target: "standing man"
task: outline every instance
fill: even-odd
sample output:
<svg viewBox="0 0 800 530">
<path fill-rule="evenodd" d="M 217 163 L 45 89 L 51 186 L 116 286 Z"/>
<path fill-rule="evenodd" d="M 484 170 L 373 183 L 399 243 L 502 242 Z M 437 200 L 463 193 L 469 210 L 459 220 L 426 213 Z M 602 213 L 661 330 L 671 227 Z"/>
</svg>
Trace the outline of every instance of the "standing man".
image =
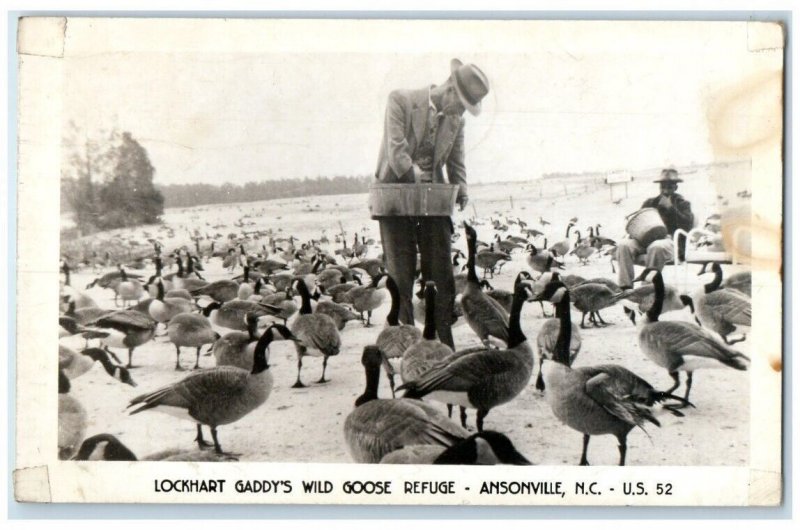
<svg viewBox="0 0 800 530">
<path fill-rule="evenodd" d="M 694 219 L 690 203 L 677 193 L 678 183 L 683 182 L 675 169 L 664 169 L 661 173 L 661 177 L 653 182 L 660 183 L 660 194 L 655 197 L 648 199 L 643 203 L 642 208 L 656 208 L 666 227 L 669 237 L 652 242 L 645 250 L 636 239 L 629 238 L 621 240 L 618 245 L 617 254 L 619 265 L 618 277 L 620 286 L 624 289 L 631 288 L 634 274 L 634 263 L 637 255 L 646 254 L 644 266 L 661 271 L 666 262 L 673 259 L 673 247 L 672 236 L 678 228 L 688 231 L 693 227 Z M 682 253 L 686 238 L 680 242 Z"/>
<path fill-rule="evenodd" d="M 452 59 L 450 77 L 440 86 L 433 85 L 414 90 L 395 90 L 389 96 L 385 115 L 384 134 L 380 149 L 376 179 L 384 183 L 445 182 L 445 168 L 448 182 L 459 186 L 457 201 L 462 211 L 468 202 L 464 156 L 464 110 L 476 116 L 480 113 L 482 100 L 490 90 L 487 76 L 475 64 L 464 65 L 457 59 Z M 454 349 L 451 327 L 453 316 L 455 289 L 450 255 L 453 225 L 450 217 L 384 217 L 379 220 L 381 236 L 387 270 L 397 283 L 400 294 L 400 322 L 414 325 L 412 298 L 418 248 L 421 256 L 421 270 L 424 281 L 434 281 L 437 287 L 436 328 L 440 340 Z"/>
</svg>

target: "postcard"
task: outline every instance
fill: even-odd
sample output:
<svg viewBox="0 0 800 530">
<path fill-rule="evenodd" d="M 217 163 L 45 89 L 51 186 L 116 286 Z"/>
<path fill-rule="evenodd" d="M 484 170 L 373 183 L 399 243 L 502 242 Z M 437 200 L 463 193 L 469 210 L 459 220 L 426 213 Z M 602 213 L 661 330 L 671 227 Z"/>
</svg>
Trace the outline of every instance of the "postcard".
<svg viewBox="0 0 800 530">
<path fill-rule="evenodd" d="M 215 503 L 576 506 L 774 506 L 782 503 L 782 266 L 784 29 L 779 23 L 735 21 L 626 21 L 270 19 L 27 17 L 18 24 L 18 208 L 15 499 L 39 503 Z"/>
</svg>

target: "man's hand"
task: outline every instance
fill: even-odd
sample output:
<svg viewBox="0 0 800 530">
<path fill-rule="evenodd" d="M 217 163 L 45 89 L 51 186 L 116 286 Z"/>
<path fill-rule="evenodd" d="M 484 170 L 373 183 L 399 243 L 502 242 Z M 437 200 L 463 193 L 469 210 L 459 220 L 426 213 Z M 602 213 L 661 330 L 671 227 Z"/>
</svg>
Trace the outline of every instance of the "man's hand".
<svg viewBox="0 0 800 530">
<path fill-rule="evenodd" d="M 463 211 L 464 210 L 466 206 L 468 201 L 468 197 L 465 195 L 458 197 L 457 201 L 459 205 L 459 211 Z"/>
<path fill-rule="evenodd" d="M 674 207 L 673 201 L 672 201 L 671 197 L 661 195 L 659 199 L 658 206 L 659 208 L 670 209 Z"/>
</svg>

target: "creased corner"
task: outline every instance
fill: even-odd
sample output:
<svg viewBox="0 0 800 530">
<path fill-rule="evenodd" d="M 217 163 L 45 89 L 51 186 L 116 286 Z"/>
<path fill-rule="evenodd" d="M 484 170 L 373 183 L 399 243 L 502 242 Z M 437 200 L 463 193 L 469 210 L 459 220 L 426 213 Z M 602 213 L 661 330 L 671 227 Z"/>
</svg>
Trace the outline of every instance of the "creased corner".
<svg viewBox="0 0 800 530">
<path fill-rule="evenodd" d="M 749 496 L 749 506 L 779 506 L 782 501 L 782 477 L 780 472 L 755 469 L 751 469 L 750 473 Z"/>
<path fill-rule="evenodd" d="M 747 22 L 747 41 L 748 51 L 757 52 L 783 50 L 785 46 L 785 34 L 783 25 L 778 22 Z"/>
<path fill-rule="evenodd" d="M 67 33 L 67 17 L 24 17 L 19 19 L 17 38 L 17 52 L 21 55 L 36 56 L 58 58 L 63 58 Z"/>
<path fill-rule="evenodd" d="M 49 477 L 49 471 L 47 466 L 38 466 L 34 467 L 17 469 L 13 473 L 14 498 L 18 502 L 27 502 L 48 503 L 52 501 Z"/>
</svg>

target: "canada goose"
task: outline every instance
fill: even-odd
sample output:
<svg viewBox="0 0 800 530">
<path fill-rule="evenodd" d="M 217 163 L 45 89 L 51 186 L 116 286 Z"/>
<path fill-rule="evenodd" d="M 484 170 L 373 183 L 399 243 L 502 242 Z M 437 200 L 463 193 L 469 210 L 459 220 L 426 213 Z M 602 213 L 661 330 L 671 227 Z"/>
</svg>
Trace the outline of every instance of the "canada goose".
<svg viewBox="0 0 800 530">
<path fill-rule="evenodd" d="M 238 297 L 239 289 L 239 284 L 232 280 L 223 279 L 221 280 L 215 281 L 197 289 L 190 290 L 190 292 L 194 297 L 207 296 L 218 302 L 223 303 L 236 299 Z"/>
<path fill-rule="evenodd" d="M 742 272 L 736 273 L 725 278 L 722 284 L 722 287 L 736 290 L 741 292 L 751 298 L 752 284 L 751 271 L 744 271 Z"/>
<path fill-rule="evenodd" d="M 614 291 L 609 286 L 603 283 L 584 282 L 570 288 L 570 292 L 575 308 L 582 312 L 581 328 L 585 329 L 584 321 L 587 313 L 590 315 L 590 320 L 595 327 L 609 325 L 601 317 L 599 311 L 613 305 L 617 302 Z"/>
<path fill-rule="evenodd" d="M 635 426 L 644 429 L 645 421 L 661 426 L 654 414 L 654 405 L 666 401 L 677 401 L 683 405 L 690 404 L 685 400 L 666 392 L 658 392 L 646 381 L 621 366 L 610 364 L 573 369 L 570 365 L 570 349 L 572 326 L 569 305 L 570 292 L 563 283 L 556 281 L 549 284 L 540 296 L 548 299 L 556 305 L 560 323 L 553 361 L 544 365 L 544 379 L 547 388 L 546 399 L 556 417 L 571 428 L 583 433 L 583 447 L 580 465 L 589 465 L 587 454 L 590 435 L 612 434 L 618 439 L 620 456 L 619 465 L 624 465 L 627 451 L 627 435 Z M 677 416 L 682 416 L 676 405 L 662 405 L 665 410 Z"/>
<path fill-rule="evenodd" d="M 589 239 L 582 239 L 580 231 L 576 230 L 577 238 L 574 248 L 567 253 L 576 256 L 582 264 L 587 264 L 589 259 L 597 250 L 595 247 L 591 246 Z"/>
<path fill-rule="evenodd" d="M 555 318 L 549 318 L 543 324 L 537 336 L 537 353 L 539 357 L 539 373 L 535 385 L 536 389 L 543 392 L 546 387 L 544 381 L 542 370 L 544 359 L 553 360 L 560 330 L 561 322 L 559 309 L 565 306 L 555 305 Z M 580 351 L 582 344 L 579 328 L 575 323 L 571 323 L 571 332 L 569 358 L 570 367 Z"/>
<path fill-rule="evenodd" d="M 555 259 L 553 255 L 548 252 L 542 250 L 538 250 L 533 244 L 528 244 L 526 248 L 529 252 L 526 261 L 530 268 L 535 271 L 541 273 L 547 272 L 553 268 L 563 269 L 564 268 L 563 264 Z"/>
<path fill-rule="evenodd" d="M 316 382 L 321 383 L 326 383 L 325 374 L 328 358 L 340 354 L 341 340 L 334 320 L 326 314 L 312 314 L 311 303 L 311 295 L 304 281 L 298 280 L 293 284 L 302 297 L 302 304 L 300 313 L 293 322 L 291 329 L 295 336 L 299 338 L 301 342 L 295 343 L 298 362 L 298 368 L 297 379 L 292 388 L 301 388 L 305 386 L 301 381 L 300 375 L 302 367 L 302 358 L 307 355 L 323 357 L 323 368 L 321 378 Z"/>
<path fill-rule="evenodd" d="M 58 391 L 58 456 L 60 460 L 67 460 L 75 454 L 85 435 L 88 418 L 86 410 L 79 401 L 69 394 L 71 387 L 70 381 L 60 368 L 59 370 Z"/>
<path fill-rule="evenodd" d="M 640 323 L 639 342 L 642 351 L 654 362 L 668 371 L 674 382 L 673 386 L 665 392 L 670 393 L 680 385 L 679 371 L 687 371 L 686 392 L 684 399 L 688 400 L 692 382 L 693 371 L 702 368 L 722 368 L 726 366 L 739 370 L 747 370 L 748 357 L 724 344 L 702 328 L 692 323 L 680 321 L 659 321 L 664 298 L 664 285 L 661 273 L 654 269 L 646 268 L 635 281 L 647 280 L 651 282 L 655 289 L 655 301 L 647 314 L 647 318 Z"/>
<path fill-rule="evenodd" d="M 516 241 L 509 239 L 513 236 L 509 236 L 505 239 L 502 239 L 498 233 L 495 237 L 496 241 L 496 244 L 500 251 L 510 255 L 514 250 L 524 248 Z M 523 244 L 528 242 L 524 240 Z"/>
<path fill-rule="evenodd" d="M 181 313 L 172 318 L 168 323 L 168 334 L 170 341 L 176 346 L 176 359 L 175 370 L 179 371 L 184 370 L 180 364 L 180 347 L 195 347 L 197 352 L 195 369 L 199 369 L 199 359 L 201 347 L 206 344 L 212 344 L 221 336 L 213 330 L 210 321 L 203 315 L 192 313 Z"/>
<path fill-rule="evenodd" d="M 477 433 L 462 441 L 457 442 L 449 448 L 445 448 L 439 445 L 410 445 L 389 453 L 381 459 L 380 464 L 414 464 L 421 465 L 425 464 L 448 465 L 495 465 L 499 464 L 522 465 L 531 465 L 530 461 L 521 454 L 504 434 L 489 430 Z"/>
<path fill-rule="evenodd" d="M 173 279 L 173 284 L 175 288 L 185 289 L 190 292 L 201 288 L 209 284 L 194 268 L 198 265 L 197 258 L 191 255 L 187 255 L 186 261 L 187 265 L 185 270 L 180 256 L 177 256 L 176 261 L 178 265 L 178 273 Z"/>
<path fill-rule="evenodd" d="M 262 297 L 260 304 L 277 308 L 277 312 L 273 312 L 271 316 L 282 319 L 285 326 L 289 319 L 298 311 L 298 307 L 292 295 L 292 289 L 289 285 L 283 293 L 276 293 Z"/>
<path fill-rule="evenodd" d="M 476 265 L 483 269 L 483 277 L 485 278 L 488 271 L 492 279 L 494 277 L 495 269 L 499 263 L 502 268 L 502 263 L 512 260 L 507 252 L 496 251 L 494 248 L 494 243 L 486 250 L 477 251 L 474 260 Z"/>
<path fill-rule="evenodd" d="M 334 268 L 327 268 L 320 271 L 316 274 L 316 284 L 327 293 L 329 289 L 337 285 L 344 283 L 344 276 L 341 270 Z"/>
<path fill-rule="evenodd" d="M 647 283 L 635 288 L 623 290 L 619 292 L 615 295 L 615 299 L 619 301 L 624 300 L 637 305 L 637 308 L 640 314 L 647 312 L 652 306 L 655 299 L 655 289 L 653 284 Z M 684 300 L 684 295 L 680 295 L 677 289 L 672 286 L 665 285 L 665 295 L 663 303 L 662 312 L 668 312 L 682 309 L 685 305 Z M 636 315 L 634 310 L 625 307 L 626 313 L 633 324 L 636 324 Z"/>
<path fill-rule="evenodd" d="M 97 278 L 88 284 L 85 289 L 89 289 L 95 286 L 108 289 L 115 290 L 122 279 L 121 271 L 119 269 L 105 274 Z M 141 280 L 142 276 L 134 273 L 128 273 L 126 270 L 126 280 Z"/>
<path fill-rule="evenodd" d="M 418 329 L 416 334 L 409 330 L 409 337 L 416 336 L 416 340 L 410 344 L 400 353 L 401 361 L 401 378 L 404 383 L 414 381 L 418 379 L 440 361 L 453 354 L 453 350 L 447 345 L 436 339 L 435 309 L 437 290 L 434 282 L 426 282 L 424 294 L 425 298 L 425 324 L 423 332 L 419 334 Z M 378 348 L 384 356 L 383 361 L 389 378 L 393 396 L 395 392 L 394 383 L 394 371 L 389 363 L 390 356 L 381 348 L 391 349 L 389 345 L 377 344 Z"/>
<path fill-rule="evenodd" d="M 751 326 L 752 311 L 750 298 L 740 291 L 728 288 L 720 288 L 722 281 L 722 270 L 719 263 L 712 263 L 712 270 L 715 275 L 714 280 L 703 287 L 693 298 L 695 311 L 701 325 L 719 334 L 728 345 L 745 340 L 744 337 L 733 341 L 728 338 L 730 334 L 737 330 L 737 326 Z"/>
<path fill-rule="evenodd" d="M 530 379 L 534 360 L 533 352 L 520 326 L 520 316 L 523 305 L 531 289 L 529 283 L 520 280 L 515 288 L 512 310 L 509 322 L 507 349 L 486 349 L 456 357 L 450 362 L 446 361 L 435 366 L 415 381 L 406 382 L 397 389 L 406 390 L 405 397 L 412 398 L 421 398 L 427 395 L 436 400 L 459 405 L 463 407 L 477 409 L 477 429 L 482 432 L 484 417 L 495 407 L 511 401 L 526 387 Z"/>
<path fill-rule="evenodd" d="M 148 312 L 152 319 L 160 323 L 166 324 L 175 316 L 182 313 L 188 313 L 193 311 L 194 307 L 193 303 L 183 298 L 165 298 L 165 294 L 163 281 L 160 277 L 155 280 L 157 291 L 156 299 L 149 303 Z"/>
<path fill-rule="evenodd" d="M 90 338 L 99 338 L 106 347 L 126 348 L 128 352 L 128 359 L 127 368 L 132 368 L 132 355 L 135 348 L 144 344 L 154 337 L 157 323 L 149 316 L 135 311 L 125 310 L 118 310 L 100 317 L 85 324 L 86 331 L 83 337 Z"/>
<path fill-rule="evenodd" d="M 360 314 L 363 322 L 363 313 L 367 312 L 367 317 L 364 323 L 364 327 L 371 327 L 370 319 L 373 311 L 381 306 L 385 298 L 385 291 L 382 289 L 385 284 L 386 273 L 380 273 L 373 277 L 369 285 L 355 287 L 347 292 L 351 303 L 354 310 Z"/>
<path fill-rule="evenodd" d="M 345 327 L 347 322 L 352 321 L 361 321 L 361 317 L 344 305 L 328 300 L 321 300 L 316 303 L 313 313 L 318 314 L 322 314 L 327 315 L 332 318 L 338 331 L 342 331 Z"/>
<path fill-rule="evenodd" d="M 212 302 L 202 309 L 203 316 L 208 317 L 212 325 L 223 327 L 234 330 L 247 331 L 247 327 L 245 318 L 248 313 L 255 313 L 259 318 L 267 316 L 272 316 L 277 315 L 280 311 L 279 307 L 252 301 L 238 300 L 235 299 L 223 304 L 216 301 Z"/>
<path fill-rule="evenodd" d="M 513 299 L 513 290 L 509 291 L 502 289 L 496 289 L 492 287 L 487 280 L 481 280 L 481 286 L 485 288 L 487 294 L 501 305 L 506 312 L 510 313 Z M 521 271 L 516 278 L 514 286 L 521 281 L 533 281 L 532 276 L 526 271 Z"/>
<path fill-rule="evenodd" d="M 68 297 L 67 310 L 64 315 L 65 316 L 74 319 L 77 324 L 82 325 L 114 311 L 113 310 L 98 308 L 100 307 L 90 307 L 76 308 L 76 302 L 70 297 Z"/>
<path fill-rule="evenodd" d="M 365 346 L 361 362 L 365 369 L 366 381 L 365 391 L 355 402 L 356 408 L 346 417 L 344 431 L 348 452 L 356 463 L 378 463 L 385 455 L 409 445 L 439 445 L 446 448 L 468 437 L 470 433 L 447 418 L 433 406 L 420 400 L 404 399 L 378 399 L 378 388 L 383 357 L 377 346 Z"/>
<path fill-rule="evenodd" d="M 567 226 L 566 232 L 565 239 L 558 242 L 554 244 L 548 249 L 550 253 L 557 257 L 561 257 L 566 256 L 572 247 L 572 241 L 570 237 L 570 229 L 575 225 L 571 221 Z"/>
<path fill-rule="evenodd" d="M 463 293 L 460 304 L 466 321 L 484 344 L 488 345 L 490 336 L 497 338 L 507 344 L 509 340 L 508 327 L 509 322 L 508 315 L 499 303 L 494 300 L 481 290 L 479 280 L 475 271 L 475 251 L 477 235 L 474 229 L 465 222 L 464 224 L 468 247 L 468 261 L 467 266 L 468 281 Z"/>
<path fill-rule="evenodd" d="M 380 274 L 385 265 L 382 260 L 373 258 L 374 259 L 363 259 L 354 261 L 349 264 L 351 269 L 359 269 L 365 271 L 370 277 L 374 277 Z"/>
<path fill-rule="evenodd" d="M 252 369 L 248 371 L 234 366 L 223 366 L 195 372 L 178 382 L 147 394 L 136 397 L 129 403 L 128 408 L 140 405 L 129 413 L 133 415 L 151 409 L 155 409 L 179 418 L 197 422 L 197 436 L 195 440 L 201 449 L 209 445 L 203 440 L 201 425 L 209 425 L 216 453 L 223 454 L 217 435 L 218 426 L 233 423 L 256 409 L 266 401 L 272 389 L 273 382 L 266 356 L 269 345 L 273 340 L 297 340 L 284 326 L 274 325 L 269 327 L 259 339 L 254 351 Z"/>
<path fill-rule="evenodd" d="M 132 378 L 127 368 L 114 364 L 111 360 L 107 351 L 99 348 L 86 348 L 79 353 L 63 345 L 59 345 L 59 368 L 66 377 L 71 380 L 81 376 L 86 373 L 91 369 L 95 362 L 100 362 L 103 367 L 109 376 L 131 386 L 137 386 L 135 382 Z"/>
<path fill-rule="evenodd" d="M 216 366 L 234 366 L 247 370 L 252 364 L 252 360 L 256 344 L 259 338 L 257 335 L 258 317 L 255 313 L 247 313 L 246 318 L 247 332 L 235 331 L 230 332 L 224 335 L 214 342 L 212 349 L 216 362 Z"/>
<path fill-rule="evenodd" d="M 349 282 L 344 281 L 344 277 L 342 278 L 341 283 L 328 288 L 324 288 L 323 291 L 326 295 L 330 296 L 335 303 L 351 303 L 349 291 L 358 286 L 363 285 L 359 276 L 355 275 L 353 281 Z"/>
<path fill-rule="evenodd" d="M 90 437 L 84 440 L 76 454 L 70 459 L 74 461 L 139 461 L 135 454 L 112 434 L 102 433 Z M 189 462 L 214 462 L 237 461 L 238 459 L 229 455 L 222 455 L 212 452 L 199 450 L 189 451 L 178 449 L 168 449 L 141 458 L 142 461 L 166 461 Z"/>
<path fill-rule="evenodd" d="M 117 305 L 117 297 L 122 298 L 124 308 L 132 301 L 138 301 L 144 294 L 144 289 L 141 283 L 137 278 L 129 279 L 127 274 L 122 265 L 119 266 L 120 276 L 120 280 L 115 289 L 115 305 Z"/>
</svg>

